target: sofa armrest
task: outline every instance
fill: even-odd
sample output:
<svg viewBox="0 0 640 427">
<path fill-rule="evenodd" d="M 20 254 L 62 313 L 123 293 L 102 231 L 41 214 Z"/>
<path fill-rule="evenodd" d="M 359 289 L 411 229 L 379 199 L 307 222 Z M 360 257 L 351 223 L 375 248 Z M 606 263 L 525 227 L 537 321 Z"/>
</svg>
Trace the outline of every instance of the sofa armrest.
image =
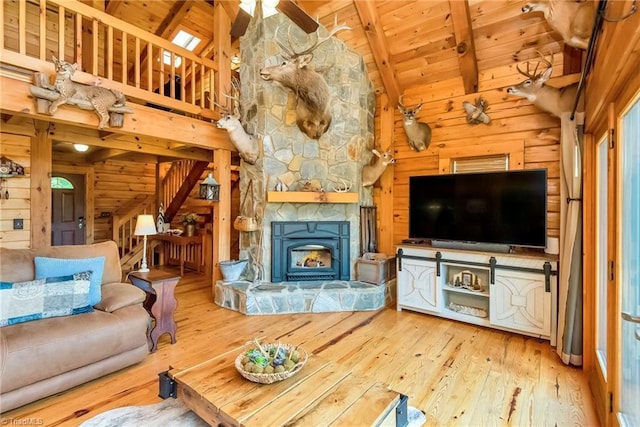
<svg viewBox="0 0 640 427">
<path fill-rule="evenodd" d="M 102 285 L 102 298 L 100 302 L 94 306 L 95 309 L 107 312 L 113 312 L 127 306 L 139 304 L 145 302 L 146 294 L 142 290 L 130 284 L 124 283 L 111 283 Z"/>
</svg>

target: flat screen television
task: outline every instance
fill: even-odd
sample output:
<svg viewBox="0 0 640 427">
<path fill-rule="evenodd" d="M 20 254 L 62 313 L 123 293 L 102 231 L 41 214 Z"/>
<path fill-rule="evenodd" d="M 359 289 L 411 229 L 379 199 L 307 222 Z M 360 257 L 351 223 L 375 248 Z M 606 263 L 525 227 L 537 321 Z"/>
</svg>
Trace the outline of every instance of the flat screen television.
<svg viewBox="0 0 640 427">
<path fill-rule="evenodd" d="M 547 169 L 418 176 L 409 177 L 409 238 L 416 240 L 428 240 L 493 244 L 515 246 L 542 248 L 546 247 L 547 191 Z"/>
</svg>

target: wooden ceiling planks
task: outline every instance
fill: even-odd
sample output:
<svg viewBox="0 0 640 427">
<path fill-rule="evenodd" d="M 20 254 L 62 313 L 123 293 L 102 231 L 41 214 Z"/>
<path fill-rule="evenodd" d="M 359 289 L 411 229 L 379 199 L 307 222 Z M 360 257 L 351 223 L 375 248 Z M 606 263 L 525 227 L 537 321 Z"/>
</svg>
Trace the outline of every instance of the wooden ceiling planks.
<svg viewBox="0 0 640 427">
<path fill-rule="evenodd" d="M 394 92 L 410 94 L 415 86 L 423 89 L 437 83 L 446 92 L 450 90 L 460 91 L 455 85 L 473 86 L 473 68 L 471 64 L 463 65 L 456 51 L 457 43 L 450 0 L 416 0 L 412 1 L 384 0 L 369 1 L 357 0 L 299 0 L 298 4 L 312 16 L 316 16 L 325 27 L 332 27 L 335 19 L 352 27 L 351 31 L 340 32 L 337 37 L 362 56 L 376 93 Z M 478 88 L 494 88 L 504 81 L 517 80 L 517 72 L 495 79 L 486 76 L 519 62 L 535 57 L 537 50 L 562 52 L 563 44 L 557 33 L 551 30 L 541 13 L 522 14 L 521 9 L 527 0 L 467 0 L 468 15 L 474 48 Z M 120 18 L 153 32 L 158 30 L 176 2 L 165 0 L 146 2 L 135 2 L 111 0 L 107 4 L 107 10 Z M 191 27 L 197 36 L 213 37 L 211 19 L 213 6 L 205 0 L 191 0 L 190 11 L 179 20 L 170 21 L 172 26 Z M 377 14 L 375 34 L 366 30 L 357 10 L 365 7 Z M 237 0 L 219 0 L 228 13 L 237 10 Z M 206 39 L 201 46 L 211 46 L 211 39 Z M 460 0 L 452 0 L 456 8 Z M 560 63 L 560 55 L 556 55 L 556 62 Z"/>
</svg>

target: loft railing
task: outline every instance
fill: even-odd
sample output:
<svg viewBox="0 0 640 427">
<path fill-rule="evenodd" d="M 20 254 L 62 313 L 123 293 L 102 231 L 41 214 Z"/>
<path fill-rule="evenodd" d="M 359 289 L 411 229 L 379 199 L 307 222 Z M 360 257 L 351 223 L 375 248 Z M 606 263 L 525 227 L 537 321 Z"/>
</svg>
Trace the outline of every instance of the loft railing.
<svg viewBox="0 0 640 427">
<path fill-rule="evenodd" d="M 131 99 L 135 99 L 205 117 L 213 117 L 214 102 L 209 102 L 209 94 L 214 94 L 214 78 L 218 68 L 217 62 L 201 57 L 168 41 L 75 0 L 15 0 L 0 2 L 0 60 L 4 63 L 36 71 L 40 61 L 52 61 L 52 55 L 78 65 L 79 69 L 94 76 L 110 80 L 108 87 L 122 91 Z M 171 84 L 175 75 L 181 76 L 179 84 Z"/>
</svg>

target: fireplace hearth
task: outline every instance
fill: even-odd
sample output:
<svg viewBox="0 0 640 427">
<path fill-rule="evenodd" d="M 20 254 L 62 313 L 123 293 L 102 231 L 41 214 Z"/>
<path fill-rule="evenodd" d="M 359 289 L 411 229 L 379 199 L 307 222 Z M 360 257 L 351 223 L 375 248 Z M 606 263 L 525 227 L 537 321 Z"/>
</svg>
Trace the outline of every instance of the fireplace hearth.
<svg viewBox="0 0 640 427">
<path fill-rule="evenodd" d="M 286 222 L 272 222 L 271 247 L 271 278 L 272 282 L 310 281 L 323 280 L 350 280 L 350 223 L 346 221 L 288 221 Z"/>
</svg>

